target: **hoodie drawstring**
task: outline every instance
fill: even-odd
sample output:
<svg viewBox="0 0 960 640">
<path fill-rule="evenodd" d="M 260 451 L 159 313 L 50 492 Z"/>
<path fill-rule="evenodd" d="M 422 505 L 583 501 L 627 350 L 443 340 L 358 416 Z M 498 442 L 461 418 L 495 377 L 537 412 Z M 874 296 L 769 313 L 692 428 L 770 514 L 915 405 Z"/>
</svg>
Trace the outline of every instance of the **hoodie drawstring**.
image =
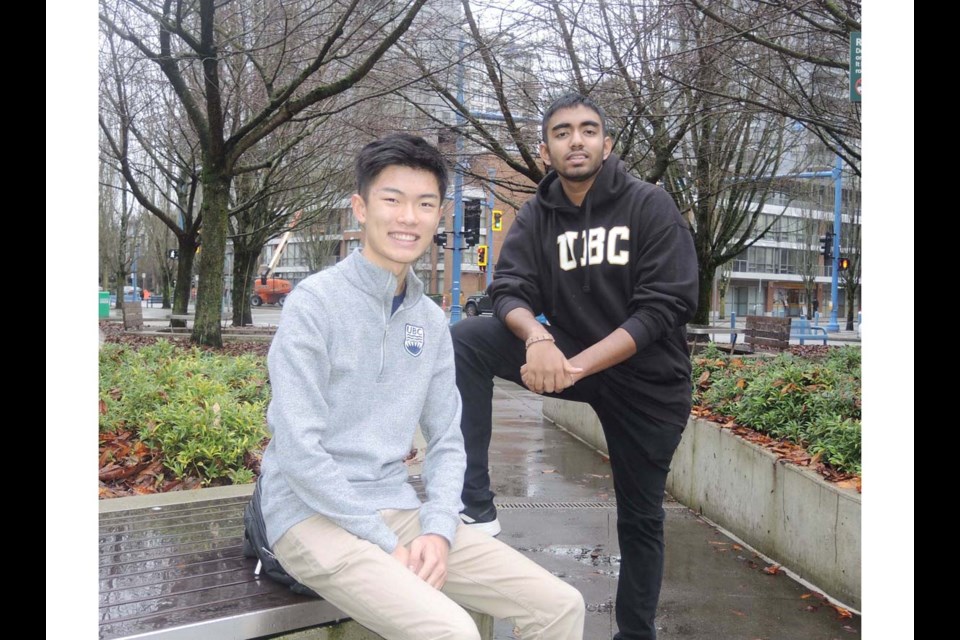
<svg viewBox="0 0 960 640">
<path fill-rule="evenodd" d="M 591 227 L 591 200 L 589 192 L 585 198 L 584 207 L 585 211 L 582 219 L 583 223 L 581 233 L 581 263 L 584 271 L 582 289 L 583 293 L 591 293 L 590 280 L 590 265 L 588 251 L 588 238 Z"/>
</svg>

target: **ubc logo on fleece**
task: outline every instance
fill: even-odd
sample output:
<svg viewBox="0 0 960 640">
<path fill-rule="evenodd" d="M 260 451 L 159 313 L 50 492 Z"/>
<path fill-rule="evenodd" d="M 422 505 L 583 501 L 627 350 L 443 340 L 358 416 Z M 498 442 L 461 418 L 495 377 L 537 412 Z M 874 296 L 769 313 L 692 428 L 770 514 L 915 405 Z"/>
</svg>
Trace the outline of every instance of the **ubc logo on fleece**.
<svg viewBox="0 0 960 640">
<path fill-rule="evenodd" d="M 579 266 L 603 264 L 605 257 L 607 263 L 615 265 L 627 265 L 629 261 L 629 245 L 630 229 L 626 226 L 617 226 L 608 230 L 602 227 L 598 227 L 580 232 L 570 231 L 558 235 L 557 240 L 559 255 L 559 266 L 565 271 L 573 270 L 578 266 L 576 257 L 575 244 L 579 236 L 587 249 L 580 258 Z M 617 247 L 622 241 L 623 247 Z"/>
<path fill-rule="evenodd" d="M 419 356 L 422 352 L 424 341 L 424 331 L 423 327 L 414 325 L 407 323 L 405 327 L 404 349 L 411 355 L 415 357 Z"/>
</svg>

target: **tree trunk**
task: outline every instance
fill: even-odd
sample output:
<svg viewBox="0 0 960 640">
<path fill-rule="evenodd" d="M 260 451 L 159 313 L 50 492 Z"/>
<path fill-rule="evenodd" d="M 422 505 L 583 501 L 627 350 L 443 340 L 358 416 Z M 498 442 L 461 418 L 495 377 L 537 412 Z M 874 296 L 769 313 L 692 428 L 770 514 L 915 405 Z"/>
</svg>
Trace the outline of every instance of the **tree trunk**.
<svg viewBox="0 0 960 640">
<path fill-rule="evenodd" d="M 856 295 L 856 287 L 846 287 L 845 289 L 847 301 L 846 302 L 847 312 L 846 325 L 845 329 L 848 331 L 853 331 L 854 326 Z"/>
<path fill-rule="evenodd" d="M 232 320 L 233 326 L 243 326 L 252 325 L 252 313 L 250 301 L 257 269 L 259 256 L 261 249 L 241 244 L 235 240 L 234 245 L 233 278 L 234 287 L 232 292 L 233 308 L 233 316 Z"/>
<path fill-rule="evenodd" d="M 193 264 L 197 245 L 193 240 L 184 236 L 178 236 L 178 251 L 177 272 L 174 292 L 172 313 L 178 315 L 187 314 L 192 285 L 192 278 Z M 171 322 L 171 327 L 186 327 L 186 322 L 182 320 L 175 320 Z"/>
<path fill-rule="evenodd" d="M 162 302 L 162 309 L 171 309 L 172 305 L 171 300 L 171 283 L 172 279 L 170 269 L 164 268 L 161 272 Z"/>
<path fill-rule="evenodd" d="M 231 178 L 211 169 L 205 169 L 203 181 L 204 193 L 202 208 L 203 225 L 195 319 L 191 340 L 195 345 L 222 347 L 221 323 L 221 312 L 223 296 L 223 285 L 224 263 L 227 229 L 228 196 Z"/>
<path fill-rule="evenodd" d="M 121 311 L 124 299 L 124 290 L 126 273 L 122 271 L 118 271 L 116 274 L 117 281 L 116 286 L 116 303 L 115 308 Z"/>
<path fill-rule="evenodd" d="M 713 280 L 715 275 L 716 267 L 708 264 L 705 267 L 705 262 L 700 262 L 698 269 L 699 277 L 698 308 L 691 322 L 693 324 L 701 324 L 706 325 L 710 324 L 711 301 L 713 288 Z"/>
</svg>

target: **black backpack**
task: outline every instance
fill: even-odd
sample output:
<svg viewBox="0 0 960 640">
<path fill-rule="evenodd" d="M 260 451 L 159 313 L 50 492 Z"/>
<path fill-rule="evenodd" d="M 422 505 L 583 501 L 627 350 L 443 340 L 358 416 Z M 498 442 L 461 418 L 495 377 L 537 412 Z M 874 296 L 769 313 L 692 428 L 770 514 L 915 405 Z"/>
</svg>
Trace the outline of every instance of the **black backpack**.
<svg viewBox="0 0 960 640">
<path fill-rule="evenodd" d="M 293 592 L 303 595 L 315 597 L 321 597 L 317 593 L 308 587 L 298 582 L 285 571 L 273 553 L 269 545 L 264 521 L 261 508 L 261 491 L 258 479 L 251 499 L 244 511 L 244 532 L 243 555 L 250 558 L 258 558 L 258 563 L 254 573 L 258 578 L 261 573 L 265 573 L 267 577 L 275 581 L 288 586 Z"/>
</svg>

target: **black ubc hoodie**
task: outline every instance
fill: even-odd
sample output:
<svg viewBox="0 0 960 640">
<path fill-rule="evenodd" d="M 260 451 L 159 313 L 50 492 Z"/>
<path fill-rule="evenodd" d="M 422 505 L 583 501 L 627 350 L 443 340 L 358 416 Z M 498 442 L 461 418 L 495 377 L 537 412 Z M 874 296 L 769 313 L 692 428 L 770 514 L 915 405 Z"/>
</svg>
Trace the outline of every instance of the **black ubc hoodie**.
<svg viewBox="0 0 960 640">
<path fill-rule="evenodd" d="M 636 342 L 637 354 L 608 371 L 622 393 L 629 393 L 649 417 L 675 425 L 685 425 L 691 405 L 691 371 L 684 327 L 696 311 L 698 296 L 698 265 L 691 231 L 665 190 L 630 175 L 620 158 L 612 153 L 604 162 L 581 206 L 576 206 L 566 197 L 556 171 L 551 171 L 538 186 L 536 196 L 523 205 L 504 242 L 490 289 L 496 315 L 503 321 L 512 308 L 525 307 L 535 315 L 543 313 L 549 321 L 588 347 L 598 342 L 620 327 L 627 331 Z"/>
</svg>

